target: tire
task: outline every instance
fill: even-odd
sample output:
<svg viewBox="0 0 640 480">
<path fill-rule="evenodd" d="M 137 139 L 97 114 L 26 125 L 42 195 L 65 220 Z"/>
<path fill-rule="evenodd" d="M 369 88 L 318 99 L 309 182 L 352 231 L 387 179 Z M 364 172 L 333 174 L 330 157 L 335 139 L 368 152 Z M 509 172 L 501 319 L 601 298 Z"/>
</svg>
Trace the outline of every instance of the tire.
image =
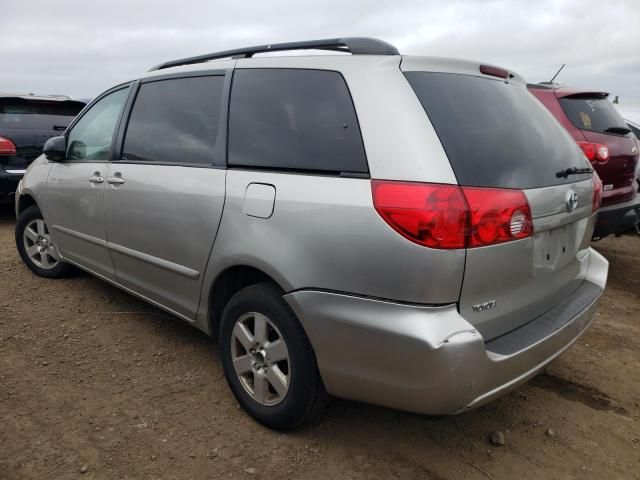
<svg viewBox="0 0 640 480">
<path fill-rule="evenodd" d="M 282 296 L 282 291 L 273 284 L 266 282 L 249 286 L 236 293 L 228 302 L 223 312 L 220 329 L 219 344 L 224 372 L 229 385 L 239 404 L 259 423 L 276 430 L 289 430 L 319 417 L 325 410 L 329 397 L 322 382 L 318 369 L 314 351 L 301 325 L 293 312 Z M 261 335 L 257 330 L 262 321 L 261 316 L 265 317 L 266 329 L 265 341 L 259 342 Z M 284 354 L 286 349 L 287 360 L 279 360 Z M 284 342 L 285 350 L 278 342 L 281 338 Z M 251 344 L 255 347 L 255 353 L 251 353 Z M 286 375 L 286 382 L 279 381 Z M 287 388 L 283 394 L 283 383 Z"/>
<path fill-rule="evenodd" d="M 28 268 L 38 275 L 47 278 L 61 278 L 69 276 L 76 271 L 73 266 L 60 260 L 55 252 L 47 226 L 40 211 L 37 206 L 30 206 L 23 211 L 19 216 L 16 224 L 15 233 L 16 246 L 21 258 Z M 40 253 L 30 256 L 27 249 L 32 247 L 39 249 L 40 245 L 45 248 L 44 253 Z M 24 233 L 28 228 L 30 233 Z M 47 243 L 40 243 L 44 240 Z"/>
</svg>

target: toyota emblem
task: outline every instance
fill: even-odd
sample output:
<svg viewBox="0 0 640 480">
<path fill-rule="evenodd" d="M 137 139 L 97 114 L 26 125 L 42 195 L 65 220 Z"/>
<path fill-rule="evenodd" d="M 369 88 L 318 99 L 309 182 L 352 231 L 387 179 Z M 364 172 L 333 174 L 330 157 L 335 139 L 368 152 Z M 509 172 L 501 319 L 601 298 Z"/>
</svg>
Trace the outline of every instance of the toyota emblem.
<svg viewBox="0 0 640 480">
<path fill-rule="evenodd" d="M 576 209 L 576 208 L 578 204 L 578 196 L 576 192 L 572 190 L 571 190 L 567 193 L 566 200 L 566 207 L 568 212 L 571 212 Z"/>
</svg>

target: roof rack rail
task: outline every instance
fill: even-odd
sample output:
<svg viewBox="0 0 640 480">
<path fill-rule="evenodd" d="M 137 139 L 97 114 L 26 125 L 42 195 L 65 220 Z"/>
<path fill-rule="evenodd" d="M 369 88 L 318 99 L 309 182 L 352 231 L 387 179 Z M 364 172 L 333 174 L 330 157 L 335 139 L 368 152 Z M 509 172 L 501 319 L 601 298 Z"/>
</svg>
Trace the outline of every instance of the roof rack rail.
<svg viewBox="0 0 640 480">
<path fill-rule="evenodd" d="M 153 71 L 178 66 L 196 64 L 216 59 L 229 58 L 249 58 L 258 53 L 293 50 L 316 49 L 346 52 L 356 55 L 400 55 L 396 47 L 382 40 L 365 37 L 346 37 L 340 38 L 271 44 L 216 52 L 207 54 L 169 61 L 153 67 L 148 71 Z"/>
</svg>

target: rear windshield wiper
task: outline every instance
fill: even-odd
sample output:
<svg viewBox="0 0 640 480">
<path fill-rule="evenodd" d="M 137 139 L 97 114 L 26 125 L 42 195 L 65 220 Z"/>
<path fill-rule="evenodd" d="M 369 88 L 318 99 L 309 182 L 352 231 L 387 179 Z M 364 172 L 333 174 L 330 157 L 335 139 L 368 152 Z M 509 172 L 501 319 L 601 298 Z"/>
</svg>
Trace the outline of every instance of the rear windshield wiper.
<svg viewBox="0 0 640 480">
<path fill-rule="evenodd" d="M 622 135 L 625 135 L 631 132 L 631 129 L 624 127 L 610 127 L 604 130 L 605 133 L 610 133 Z"/>
<path fill-rule="evenodd" d="M 569 175 L 586 174 L 593 173 L 593 169 L 588 167 L 581 168 L 575 167 L 572 167 L 556 172 L 556 178 L 568 178 Z"/>
</svg>

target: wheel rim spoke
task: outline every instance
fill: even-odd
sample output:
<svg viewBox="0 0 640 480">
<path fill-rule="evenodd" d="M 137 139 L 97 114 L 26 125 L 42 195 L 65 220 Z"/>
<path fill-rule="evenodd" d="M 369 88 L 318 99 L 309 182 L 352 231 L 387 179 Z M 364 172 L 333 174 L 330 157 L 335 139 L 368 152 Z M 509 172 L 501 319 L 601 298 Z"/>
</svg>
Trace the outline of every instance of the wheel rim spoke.
<svg viewBox="0 0 640 480">
<path fill-rule="evenodd" d="M 27 238 L 33 242 L 35 242 L 36 241 L 38 237 L 38 233 L 36 231 L 35 232 L 31 226 L 27 226 L 29 227 L 25 228 L 25 235 Z"/>
<path fill-rule="evenodd" d="M 273 363 L 288 359 L 288 353 L 286 345 L 282 339 L 279 339 L 270 343 L 264 347 L 269 359 Z"/>
<path fill-rule="evenodd" d="M 42 236 L 46 235 L 46 230 L 44 220 L 40 219 L 39 218 L 36 222 L 37 231 L 38 235 Z"/>
<path fill-rule="evenodd" d="M 265 343 L 267 340 L 267 321 L 265 316 L 260 314 L 255 314 L 254 321 L 254 340 L 259 343 Z"/>
<path fill-rule="evenodd" d="M 38 246 L 34 244 L 26 249 L 27 255 L 32 258 L 39 253 L 39 248 Z"/>
<path fill-rule="evenodd" d="M 253 359 L 251 355 L 247 354 L 237 358 L 233 359 L 233 363 L 235 371 L 239 375 L 243 375 L 247 373 L 252 371 Z"/>
<path fill-rule="evenodd" d="M 251 349 L 254 343 L 253 337 L 245 325 L 241 323 L 236 323 L 234 330 L 234 337 L 240 342 L 247 352 Z"/>
<path fill-rule="evenodd" d="M 44 252 L 40 254 L 40 261 L 44 269 L 50 266 L 50 260 L 48 254 L 45 252 Z"/>
<path fill-rule="evenodd" d="M 263 373 L 256 373 L 254 376 L 254 383 L 253 392 L 256 400 L 259 402 L 264 404 L 267 398 L 269 393 L 268 388 L 269 383 L 266 377 Z"/>
<path fill-rule="evenodd" d="M 269 368 L 266 374 L 267 379 L 273 388 L 281 397 L 285 395 L 288 389 L 287 380 L 284 375 L 277 366 L 272 366 L 274 367 Z"/>
</svg>

